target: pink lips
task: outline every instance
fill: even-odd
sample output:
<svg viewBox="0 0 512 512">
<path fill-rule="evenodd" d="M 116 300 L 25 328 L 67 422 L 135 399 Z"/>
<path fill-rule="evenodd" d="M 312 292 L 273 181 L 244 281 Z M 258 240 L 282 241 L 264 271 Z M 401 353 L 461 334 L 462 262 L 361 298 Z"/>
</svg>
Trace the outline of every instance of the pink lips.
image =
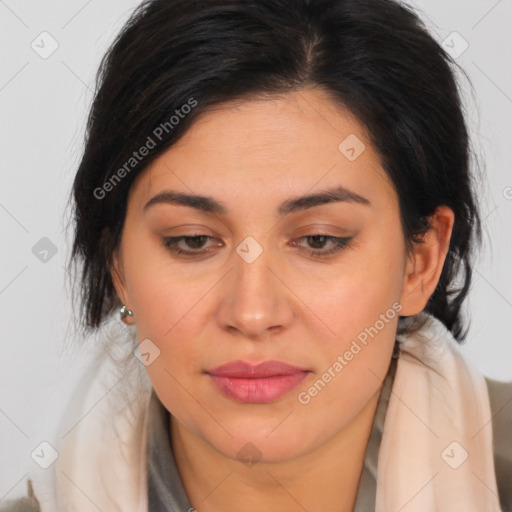
<svg viewBox="0 0 512 512">
<path fill-rule="evenodd" d="M 268 403 L 276 400 L 294 388 L 308 375 L 309 371 L 278 361 L 267 361 L 255 366 L 243 361 L 234 361 L 207 372 L 218 389 L 226 396 L 237 401 L 247 403 Z"/>
</svg>

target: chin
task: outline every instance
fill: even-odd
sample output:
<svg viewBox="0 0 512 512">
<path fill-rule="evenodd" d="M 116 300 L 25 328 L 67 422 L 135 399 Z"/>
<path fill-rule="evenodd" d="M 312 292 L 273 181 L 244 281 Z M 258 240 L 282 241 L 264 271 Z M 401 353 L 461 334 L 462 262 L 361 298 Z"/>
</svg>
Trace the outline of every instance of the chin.
<svg viewBox="0 0 512 512">
<path fill-rule="evenodd" d="M 225 456 L 245 463 L 249 467 L 257 463 L 272 463 L 285 462 L 299 457 L 314 447 L 312 445 L 322 442 L 317 433 L 303 430 L 300 425 L 290 422 L 287 426 L 279 425 L 283 418 L 279 419 L 265 422 L 257 423 L 252 420 L 238 422 L 237 426 L 224 424 L 225 428 L 231 433 L 233 437 L 222 434 L 212 437 L 207 435 L 202 437 L 214 448 Z"/>
</svg>

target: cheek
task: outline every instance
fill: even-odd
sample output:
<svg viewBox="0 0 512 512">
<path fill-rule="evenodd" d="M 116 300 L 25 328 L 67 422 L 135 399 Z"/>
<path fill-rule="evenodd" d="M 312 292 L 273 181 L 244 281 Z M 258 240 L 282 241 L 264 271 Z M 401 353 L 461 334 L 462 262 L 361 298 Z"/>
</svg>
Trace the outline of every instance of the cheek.
<svg viewBox="0 0 512 512">
<path fill-rule="evenodd" d="M 340 278 L 329 292 L 318 296 L 314 309 L 323 322 L 330 327 L 328 336 L 318 338 L 317 346 L 323 362 L 319 367 L 315 379 L 302 388 L 304 400 L 310 400 L 303 408 L 311 417 L 322 418 L 329 416 L 343 422 L 355 416 L 380 387 L 388 368 L 391 358 L 401 306 L 399 302 L 400 294 L 400 265 L 390 259 L 380 258 L 379 264 L 370 268 L 361 260 L 361 267 L 353 268 L 349 277 Z"/>
<path fill-rule="evenodd" d="M 327 340 L 334 346 L 355 336 L 363 329 L 374 324 L 379 317 L 391 309 L 390 317 L 396 308 L 396 303 L 400 299 L 403 281 L 403 263 L 401 255 L 402 246 L 393 246 L 386 242 L 385 238 L 376 234 L 370 234 L 352 251 L 340 265 L 329 271 L 329 275 L 322 279 L 322 286 L 315 287 L 313 280 L 309 284 L 309 290 L 303 289 L 306 305 L 317 315 Z"/>
<path fill-rule="evenodd" d="M 139 339 L 147 337 L 154 339 L 156 343 L 162 342 L 167 336 L 174 336 L 177 331 L 191 325 L 188 319 L 190 315 L 194 315 L 200 308 L 195 309 L 199 299 L 205 295 L 211 286 L 212 276 L 208 277 L 194 275 L 194 266 L 177 264 L 166 252 L 159 242 L 146 234 L 137 240 L 137 236 L 127 237 L 124 247 L 125 258 L 124 263 L 128 291 L 135 317 Z"/>
<path fill-rule="evenodd" d="M 163 373 L 162 378 L 169 382 L 169 376 L 164 370 L 174 373 L 174 369 L 194 371 L 197 364 L 205 358 L 198 345 L 192 341 L 198 339 L 205 322 L 210 318 L 205 309 L 208 303 L 206 296 L 217 280 L 215 275 L 194 275 L 193 265 L 187 265 L 188 273 L 184 274 L 182 265 L 177 265 L 155 241 L 148 240 L 144 243 L 136 243 L 135 238 L 126 241 L 124 263 L 127 279 L 127 285 L 135 320 L 137 335 L 140 342 L 147 338 L 159 348 L 160 354 L 154 365 L 146 368 L 150 377 L 157 377 L 156 372 Z"/>
<path fill-rule="evenodd" d="M 191 397 L 191 376 L 197 377 L 203 370 L 208 359 L 204 349 L 200 344 L 193 341 L 199 339 L 208 316 L 203 308 L 205 303 L 200 300 L 211 287 L 195 280 L 193 285 L 186 280 L 167 275 L 165 270 L 149 265 L 145 266 L 141 265 L 132 276 L 131 282 L 137 334 L 139 342 L 149 338 L 159 350 L 159 356 L 145 368 L 153 387 L 160 400 L 183 422 L 193 424 L 195 418 L 200 412 L 194 409 L 195 402 Z"/>
</svg>

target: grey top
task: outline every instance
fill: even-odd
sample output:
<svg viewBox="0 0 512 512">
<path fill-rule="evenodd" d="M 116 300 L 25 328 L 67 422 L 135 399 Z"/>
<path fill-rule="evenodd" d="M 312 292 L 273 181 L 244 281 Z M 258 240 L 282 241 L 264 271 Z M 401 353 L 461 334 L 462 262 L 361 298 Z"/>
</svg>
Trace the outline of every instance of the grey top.
<svg viewBox="0 0 512 512">
<path fill-rule="evenodd" d="M 194 510 L 185 491 L 175 463 L 170 436 L 170 415 L 153 391 L 151 395 L 148 438 L 148 511 L 153 512 L 188 512 Z M 377 466 L 378 454 L 383 431 L 384 419 L 396 369 L 396 359 L 393 357 L 383 383 L 365 456 L 355 504 L 353 512 L 374 512 L 375 508 L 376 492 Z"/>
</svg>

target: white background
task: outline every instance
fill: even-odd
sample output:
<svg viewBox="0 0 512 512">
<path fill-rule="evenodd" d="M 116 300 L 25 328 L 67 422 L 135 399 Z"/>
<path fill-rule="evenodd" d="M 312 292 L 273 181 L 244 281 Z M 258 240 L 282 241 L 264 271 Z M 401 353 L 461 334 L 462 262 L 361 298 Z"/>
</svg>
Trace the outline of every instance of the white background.
<svg viewBox="0 0 512 512">
<path fill-rule="evenodd" d="M 93 345 L 75 348 L 72 344 L 72 317 L 69 294 L 65 285 L 65 270 L 71 241 L 70 230 L 65 234 L 70 212 L 66 205 L 73 177 L 81 155 L 86 111 L 92 99 L 93 79 L 101 57 L 137 2 L 124 0 L 55 0 L 47 2 L 6 0 L 0 2 L 0 47 L 2 62 L 0 80 L 2 181 L 0 191 L 0 224 L 2 232 L 0 287 L 1 342 L 0 393 L 0 498 L 10 499 L 26 493 L 25 478 L 33 462 L 29 455 L 42 440 L 72 388 L 79 367 L 87 358 Z M 501 380 L 512 380 L 512 345 L 510 332 L 512 312 L 512 172 L 512 69 L 510 65 L 512 41 L 512 3 L 506 0 L 415 1 L 435 37 L 441 42 L 454 31 L 461 35 L 452 39 L 455 50 L 462 50 L 465 40 L 469 46 L 457 59 L 471 79 L 475 91 L 466 98 L 475 148 L 485 167 L 486 181 L 480 187 L 485 234 L 482 256 L 474 268 L 474 280 L 469 301 L 471 329 L 463 350 L 483 374 Z M 30 46 L 44 30 L 58 42 L 58 48 L 48 59 L 42 59 Z M 48 237 L 58 250 L 45 264 L 32 253 L 32 247 L 43 237 Z"/>
</svg>

